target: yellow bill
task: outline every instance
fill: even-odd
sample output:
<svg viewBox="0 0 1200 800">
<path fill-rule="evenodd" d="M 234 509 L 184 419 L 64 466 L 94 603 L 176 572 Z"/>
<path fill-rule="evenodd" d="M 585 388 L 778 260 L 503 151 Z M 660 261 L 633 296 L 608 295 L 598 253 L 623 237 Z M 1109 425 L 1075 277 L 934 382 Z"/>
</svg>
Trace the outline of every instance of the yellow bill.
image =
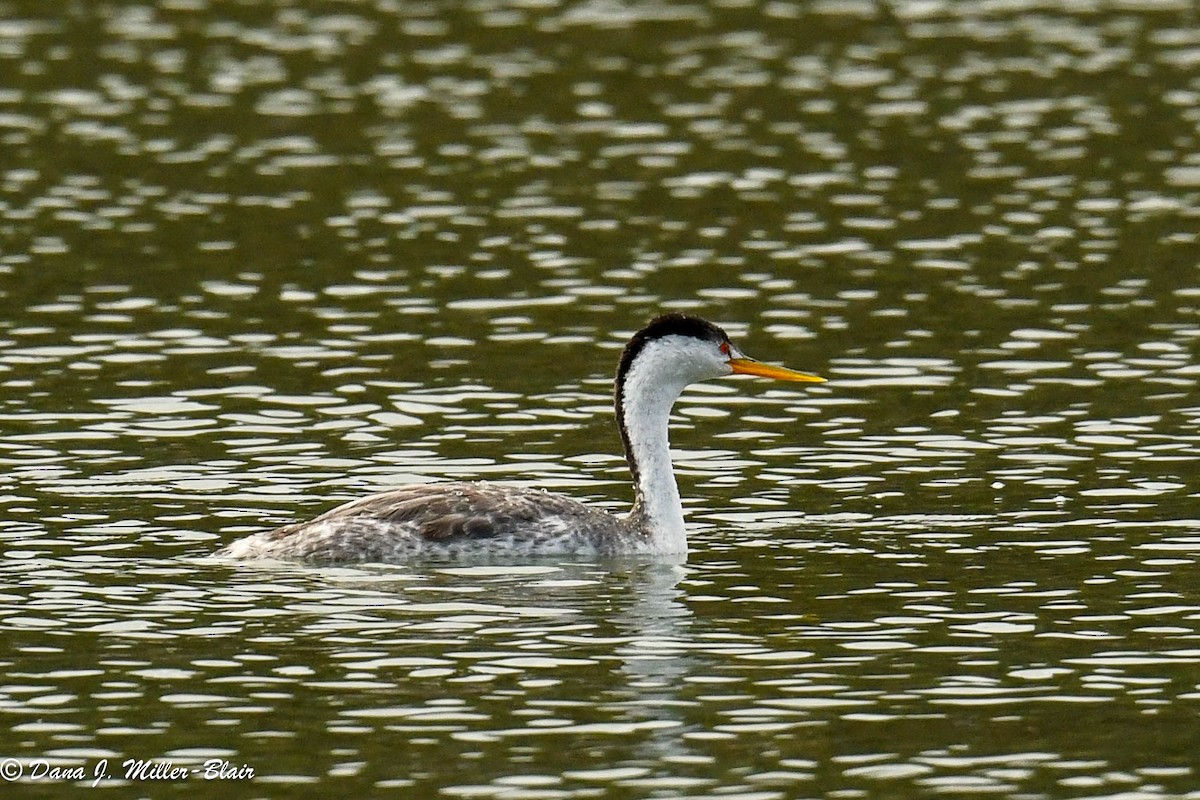
<svg viewBox="0 0 1200 800">
<path fill-rule="evenodd" d="M 819 383 L 826 382 L 825 378 L 815 375 L 801 372 L 782 367 L 770 365 L 747 358 L 733 358 L 727 361 L 735 374 L 745 374 L 786 381 Z"/>
</svg>

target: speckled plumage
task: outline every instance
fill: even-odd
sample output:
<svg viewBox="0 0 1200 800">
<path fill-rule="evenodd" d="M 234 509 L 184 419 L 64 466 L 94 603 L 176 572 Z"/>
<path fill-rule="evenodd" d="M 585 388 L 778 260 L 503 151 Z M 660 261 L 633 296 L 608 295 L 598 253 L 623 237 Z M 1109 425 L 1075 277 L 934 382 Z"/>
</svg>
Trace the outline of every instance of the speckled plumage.
<svg viewBox="0 0 1200 800">
<path fill-rule="evenodd" d="M 637 525 L 567 497 L 548 492 L 494 484 L 458 482 L 407 486 L 347 503 L 306 522 L 297 523 L 237 540 L 216 555 L 240 558 L 277 558 L 315 563 L 400 562 L 426 555 L 455 556 L 483 551 L 498 556 L 575 553 L 606 555 L 637 552 L 646 542 Z"/>
</svg>

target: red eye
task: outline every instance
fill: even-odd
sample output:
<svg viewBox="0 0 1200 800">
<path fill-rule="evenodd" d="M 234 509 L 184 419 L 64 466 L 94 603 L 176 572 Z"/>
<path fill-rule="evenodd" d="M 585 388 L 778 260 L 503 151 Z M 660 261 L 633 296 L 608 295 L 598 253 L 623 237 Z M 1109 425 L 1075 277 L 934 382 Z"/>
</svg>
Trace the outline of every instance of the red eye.
<svg viewBox="0 0 1200 800">
<path fill-rule="evenodd" d="M 731 354 L 731 345 L 727 342 L 722 342 L 720 346 L 720 351 L 723 355 L 728 356 Z"/>
</svg>

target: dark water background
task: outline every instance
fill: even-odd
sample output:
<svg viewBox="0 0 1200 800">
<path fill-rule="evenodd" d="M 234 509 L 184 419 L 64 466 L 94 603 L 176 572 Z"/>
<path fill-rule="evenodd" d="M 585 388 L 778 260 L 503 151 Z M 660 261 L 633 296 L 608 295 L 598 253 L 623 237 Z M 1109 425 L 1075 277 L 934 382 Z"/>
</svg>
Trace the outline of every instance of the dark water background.
<svg viewBox="0 0 1200 800">
<path fill-rule="evenodd" d="M 1200 797 L 1200 640 L 1197 341 L 1200 336 L 1200 26 L 1191 3 L 1093 2 L 329 2 L 0 2 L 0 713 L 5 752 L 22 769 L 21 795 L 81 794 L 89 782 L 30 778 L 36 764 L 109 770 L 97 790 L 111 795 L 370 796 L 555 800 L 559 798 Z M 253 568 L 205 558 L 223 542 L 401 482 L 484 477 L 567 491 L 619 510 L 631 497 L 609 409 L 610 376 L 623 339 L 661 309 L 690 309 L 725 324 L 749 353 L 831 378 L 813 389 L 744 380 L 693 387 L 676 408 L 677 470 L 693 530 L 688 562 L 447 564 L 351 569 Z M 119 780 L 124 759 L 251 766 L 251 780 Z"/>
</svg>

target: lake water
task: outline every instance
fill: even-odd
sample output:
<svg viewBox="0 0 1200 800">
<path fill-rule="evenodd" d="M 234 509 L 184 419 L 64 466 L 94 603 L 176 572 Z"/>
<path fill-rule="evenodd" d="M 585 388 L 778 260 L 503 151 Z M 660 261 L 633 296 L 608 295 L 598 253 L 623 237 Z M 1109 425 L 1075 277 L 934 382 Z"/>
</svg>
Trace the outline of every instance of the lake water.
<svg viewBox="0 0 1200 800">
<path fill-rule="evenodd" d="M 1200 27 L 1190 2 L 988 2 L 440 2 L 244 3 L 219 0 L 57 4 L 0 1 L 0 493 L 1 777 L 29 797 L 99 790 L 106 796 L 557 798 L 1200 797 L 1200 391 Z M 660 310 L 691 310 L 724 324 L 751 355 L 830 377 L 818 388 L 732 379 L 691 387 L 677 407 L 672 442 L 692 535 L 687 561 L 442 563 L 324 569 L 227 563 L 208 556 L 225 542 L 403 482 L 484 478 L 562 490 L 619 511 L 632 497 L 610 410 L 610 379 L 623 340 Z"/>
</svg>

